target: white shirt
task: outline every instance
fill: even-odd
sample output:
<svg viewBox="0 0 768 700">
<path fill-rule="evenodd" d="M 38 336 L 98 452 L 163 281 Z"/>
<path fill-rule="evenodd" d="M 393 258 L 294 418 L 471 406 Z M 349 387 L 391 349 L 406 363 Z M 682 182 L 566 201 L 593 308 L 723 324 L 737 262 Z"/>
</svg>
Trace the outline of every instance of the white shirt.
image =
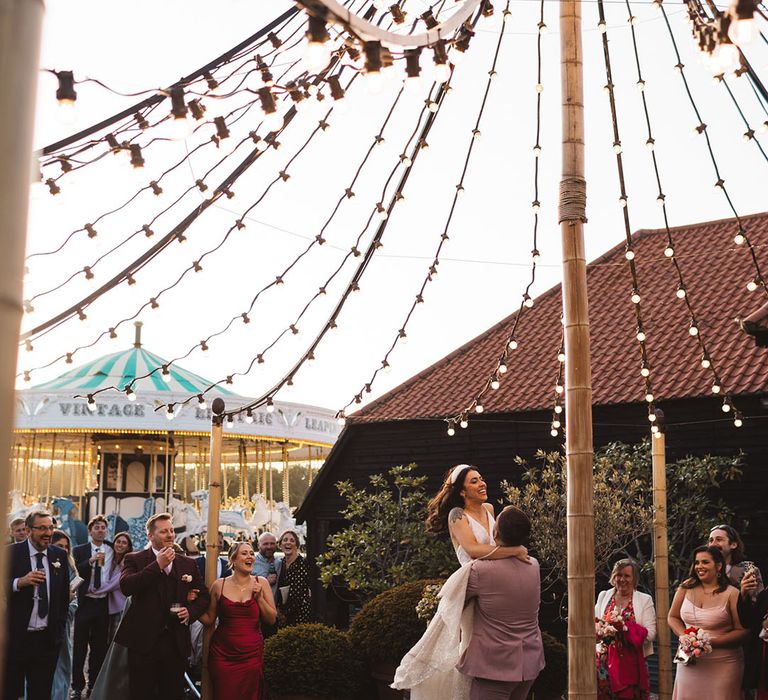
<svg viewBox="0 0 768 700">
<path fill-rule="evenodd" d="M 34 586 L 33 601 L 33 606 L 28 625 L 28 631 L 39 631 L 47 628 L 47 616 L 41 619 L 38 614 L 39 586 Z M 46 547 L 46 551 L 40 552 L 43 556 L 42 560 L 46 578 L 46 587 L 48 592 L 49 608 L 50 611 L 50 571 Z M 37 570 L 37 556 L 38 552 L 33 546 L 29 540 L 27 542 L 30 556 L 31 570 Z M 18 578 L 13 580 L 12 588 L 14 592 L 18 592 Z"/>
<path fill-rule="evenodd" d="M 96 564 L 91 564 L 91 577 L 89 587 L 86 596 L 91 598 L 98 599 L 107 597 L 108 593 L 103 593 L 99 591 L 106 585 L 108 579 L 114 553 L 113 548 L 104 543 L 98 546 L 91 542 L 91 557 L 95 556 L 97 552 L 104 552 L 104 563 L 101 569 L 101 589 L 94 589 L 95 572 Z"/>
<path fill-rule="evenodd" d="M 168 575 L 170 575 L 172 567 L 173 562 L 172 562 L 164 568 L 164 572 Z M 159 555 L 160 551 L 161 550 L 157 550 L 153 547 L 151 547 L 152 550 L 156 557 Z"/>
</svg>

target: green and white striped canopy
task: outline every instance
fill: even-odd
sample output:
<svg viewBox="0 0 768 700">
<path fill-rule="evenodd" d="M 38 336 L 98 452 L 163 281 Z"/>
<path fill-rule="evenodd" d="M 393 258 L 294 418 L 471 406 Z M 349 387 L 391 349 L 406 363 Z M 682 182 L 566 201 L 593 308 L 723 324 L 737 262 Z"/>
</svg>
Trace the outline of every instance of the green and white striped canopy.
<svg viewBox="0 0 768 700">
<path fill-rule="evenodd" d="M 72 370 L 50 381 L 31 387 L 30 391 L 88 393 L 111 386 L 122 390 L 137 376 L 145 375 L 154 369 L 168 364 L 167 360 L 141 347 L 134 348 L 104 356 Z M 133 388 L 138 394 L 143 390 L 151 393 L 160 392 L 171 394 L 195 394 L 204 392 L 213 382 L 175 365 L 171 365 L 169 368 L 170 376 L 166 382 L 160 370 L 134 384 Z M 220 386 L 211 393 L 230 396 L 234 394 Z"/>
</svg>

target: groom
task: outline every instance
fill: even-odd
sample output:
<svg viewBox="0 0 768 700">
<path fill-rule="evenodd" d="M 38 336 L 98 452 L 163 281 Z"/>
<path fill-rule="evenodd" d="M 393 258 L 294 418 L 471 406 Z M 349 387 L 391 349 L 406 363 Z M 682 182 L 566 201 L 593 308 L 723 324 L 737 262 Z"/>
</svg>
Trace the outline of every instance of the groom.
<svg viewBox="0 0 768 700">
<path fill-rule="evenodd" d="M 126 610 L 114 641 L 127 647 L 130 696 L 132 700 L 144 700 L 155 697 L 156 692 L 164 700 L 181 700 L 183 691 L 183 679 L 186 661 L 191 651 L 189 623 L 196 620 L 208 608 L 210 597 L 193 559 L 176 553 L 174 547 L 174 531 L 170 513 L 161 513 L 151 517 L 146 524 L 150 548 L 126 555 L 120 579 L 120 587 L 123 593 L 132 597 L 130 607 Z M 195 588 L 200 592 L 196 600 L 188 603 L 188 592 Z M 176 612 L 170 612 L 175 603 L 181 604 Z"/>
<path fill-rule="evenodd" d="M 457 666 L 460 673 L 473 677 L 469 700 L 525 700 L 538 674 L 545 666 L 541 635 L 538 625 L 538 616 L 540 600 L 540 574 L 538 562 L 532 558 L 527 562 L 510 557 L 496 560 L 477 560 L 472 563 L 466 591 L 466 601 L 476 604 L 472 637 Z M 531 528 L 529 518 L 518 509 L 508 505 L 500 514 L 496 522 L 494 537 L 499 546 L 527 545 Z"/>
</svg>

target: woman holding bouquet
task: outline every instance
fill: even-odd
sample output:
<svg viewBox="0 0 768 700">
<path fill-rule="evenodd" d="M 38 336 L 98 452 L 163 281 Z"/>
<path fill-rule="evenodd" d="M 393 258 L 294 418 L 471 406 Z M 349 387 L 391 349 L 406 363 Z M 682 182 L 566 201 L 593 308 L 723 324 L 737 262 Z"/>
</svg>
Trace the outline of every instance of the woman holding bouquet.
<svg viewBox="0 0 768 700">
<path fill-rule="evenodd" d="M 688 577 L 677 590 L 668 615 L 668 622 L 672 631 L 680 637 L 680 646 L 687 651 L 688 661 L 675 659 L 678 663 L 673 695 L 673 700 L 699 700 L 703 698 L 716 698 L 720 700 L 740 700 L 744 663 L 741 645 L 747 635 L 739 620 L 737 609 L 738 590 L 728 584 L 723 555 L 717 547 L 702 546 L 694 550 L 694 558 Z"/>
<path fill-rule="evenodd" d="M 652 597 L 636 590 L 639 579 L 639 565 L 632 559 L 621 559 L 614 564 L 610 578 L 613 587 L 599 594 L 595 608 L 596 632 L 598 640 L 596 659 L 598 687 L 598 700 L 628 699 L 635 700 L 647 700 L 649 696 L 649 681 L 646 657 L 653 653 L 653 641 L 656 635 L 656 615 Z"/>
</svg>

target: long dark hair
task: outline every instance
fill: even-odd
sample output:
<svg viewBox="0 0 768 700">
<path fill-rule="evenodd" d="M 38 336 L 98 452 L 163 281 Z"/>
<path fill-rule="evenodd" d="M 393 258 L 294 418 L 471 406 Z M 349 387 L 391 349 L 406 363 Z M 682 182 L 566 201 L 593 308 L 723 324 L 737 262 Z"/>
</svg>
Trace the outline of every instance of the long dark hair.
<svg viewBox="0 0 768 700">
<path fill-rule="evenodd" d="M 131 538 L 128 532 L 123 531 L 116 534 L 113 539 L 113 545 L 116 540 L 121 537 L 127 540 L 128 544 L 128 549 L 124 554 L 120 555 L 115 551 L 113 559 L 113 571 L 115 567 L 122 565 L 125 555 L 133 552 L 133 543 Z"/>
<path fill-rule="evenodd" d="M 716 565 L 720 564 L 720 569 L 717 575 L 717 585 L 716 592 L 722 592 L 726 590 L 730 584 L 725 570 L 726 566 L 723 555 L 718 547 L 702 545 L 694 550 L 688 577 L 681 585 L 682 588 L 691 589 L 701 585 L 701 582 L 695 569 L 695 563 L 697 554 L 706 552 L 711 556 Z"/>
<path fill-rule="evenodd" d="M 466 477 L 469 472 L 477 468 L 471 465 L 463 465 L 466 467 L 459 471 L 454 482 L 451 482 L 451 477 L 456 467 L 449 468 L 444 476 L 442 488 L 430 501 L 427 508 L 426 530 L 435 534 L 440 534 L 448 531 L 448 515 L 452 509 L 456 507 L 463 508 L 465 504 L 464 499 L 460 492 L 463 490 Z"/>
</svg>

